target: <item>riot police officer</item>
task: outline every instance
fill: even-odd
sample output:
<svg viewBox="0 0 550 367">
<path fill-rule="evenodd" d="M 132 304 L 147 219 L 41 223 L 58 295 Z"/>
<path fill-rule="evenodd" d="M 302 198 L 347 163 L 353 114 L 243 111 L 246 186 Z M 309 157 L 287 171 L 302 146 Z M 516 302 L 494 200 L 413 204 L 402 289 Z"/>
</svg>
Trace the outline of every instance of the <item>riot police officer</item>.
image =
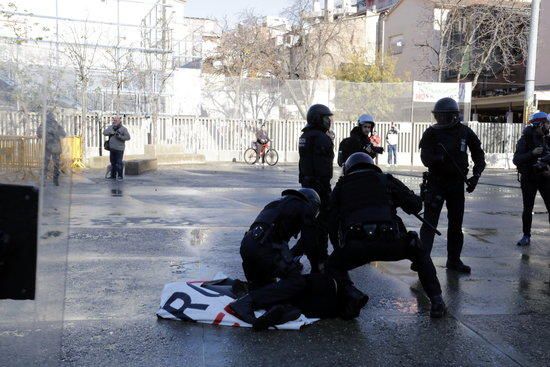
<svg viewBox="0 0 550 367">
<path fill-rule="evenodd" d="M 478 137 L 470 128 L 460 123 L 459 112 L 459 107 L 456 101 L 451 98 L 443 98 L 436 103 L 433 112 L 437 123 L 429 127 L 424 133 L 420 142 L 421 160 L 428 169 L 427 181 L 425 186 L 424 205 L 424 219 L 428 222 L 437 226 L 444 201 L 448 209 L 447 256 L 446 268 L 463 273 L 470 273 L 471 269 L 460 260 L 464 239 L 462 229 L 465 199 L 464 192 L 464 184 L 468 185 L 466 191 L 470 193 L 474 191 L 481 175 L 486 166 L 485 155 Z M 424 246 L 431 252 L 435 234 L 425 223 L 420 229 L 420 237 Z M 474 163 L 473 170 L 473 176 L 467 179 L 468 167 L 468 148 Z M 410 268 L 416 271 L 416 263 Z"/>
<path fill-rule="evenodd" d="M 377 154 L 381 154 L 385 151 L 382 147 L 378 147 L 374 145 L 370 138 L 373 133 L 375 124 L 374 119 L 371 115 L 363 114 L 359 118 L 355 127 L 350 131 L 350 136 L 342 140 L 339 145 L 337 163 L 341 168 L 351 154 L 358 152 L 362 152 L 366 153 L 374 159 L 376 158 Z"/>
<path fill-rule="evenodd" d="M 310 188 L 314 190 L 319 194 L 321 201 L 320 213 L 318 220 L 317 237 L 320 251 L 320 262 L 324 261 L 328 255 L 327 253 L 328 243 L 328 234 L 325 226 L 328 210 L 328 202 L 331 190 L 330 181 L 333 175 L 334 145 L 332 140 L 328 134 L 332 121 L 333 114 L 326 105 L 317 104 L 310 107 L 307 114 L 307 125 L 302 129 L 303 133 L 299 140 L 299 182 L 303 188 Z M 319 271 L 317 266 L 313 271 Z"/>
<path fill-rule="evenodd" d="M 419 278 L 424 289 L 431 301 L 431 316 L 435 318 L 442 317 L 446 310 L 441 294 L 441 290 L 434 265 L 428 252 L 421 245 L 418 235 L 414 232 L 407 232 L 402 220 L 397 215 L 396 208 L 400 207 L 407 213 L 419 213 L 422 208 L 422 200 L 400 181 L 389 174 L 383 174 L 380 168 L 375 165 L 373 159 L 365 153 L 360 152 L 350 155 L 344 166 L 344 174 L 337 183 L 331 195 L 329 221 L 329 233 L 333 244 L 337 243 L 334 252 L 330 255 L 326 265 L 328 274 L 337 274 L 339 279 L 348 279 L 347 271 L 373 261 L 396 261 L 404 259 L 414 260 L 418 266 Z"/>
<path fill-rule="evenodd" d="M 245 235 L 241 243 L 240 252 L 243 262 L 243 269 L 251 288 L 257 288 L 273 282 L 278 278 L 284 278 L 300 274 L 302 269 L 301 265 L 289 248 L 288 243 L 291 237 L 295 237 L 300 233 L 300 238 L 297 244 L 307 255 L 312 267 L 318 265 L 318 257 L 316 245 L 315 221 L 319 211 L 320 199 L 317 193 L 311 189 L 304 188 L 297 190 L 283 190 L 281 198 L 268 204 L 259 214 Z"/>
<path fill-rule="evenodd" d="M 550 160 L 550 138 L 549 134 L 550 124 L 550 116 L 543 112 L 539 112 L 532 115 L 529 122 L 531 124 L 525 128 L 517 144 L 513 162 L 519 170 L 523 202 L 523 212 L 522 216 L 523 230 L 523 236 L 517 243 L 518 246 L 525 246 L 530 244 L 532 218 L 532 212 L 537 191 L 539 192 L 543 199 L 550 218 L 550 172 L 549 168 Z"/>
</svg>

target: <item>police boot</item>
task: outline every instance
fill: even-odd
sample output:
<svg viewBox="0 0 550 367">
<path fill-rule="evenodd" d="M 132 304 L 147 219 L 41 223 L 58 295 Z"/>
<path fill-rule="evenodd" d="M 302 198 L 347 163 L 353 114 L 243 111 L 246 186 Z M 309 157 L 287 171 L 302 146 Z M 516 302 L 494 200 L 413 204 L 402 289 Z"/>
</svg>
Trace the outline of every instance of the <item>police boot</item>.
<svg viewBox="0 0 550 367">
<path fill-rule="evenodd" d="M 276 305 L 259 317 L 253 325 L 253 329 L 257 331 L 266 330 L 270 327 L 286 323 L 287 322 L 295 320 L 300 317 L 301 311 L 297 308 L 291 305 Z"/>
<path fill-rule="evenodd" d="M 529 235 L 525 235 L 517 242 L 517 246 L 526 246 L 530 245 L 530 237 Z"/>
<path fill-rule="evenodd" d="M 447 312 L 445 303 L 444 302 L 441 295 L 439 295 L 431 298 L 431 302 L 430 317 L 435 318 L 439 318 L 443 317 L 446 313 Z"/>
<path fill-rule="evenodd" d="M 411 270 L 415 272 L 418 272 L 419 268 L 418 270 L 418 265 L 417 263 L 413 261 L 412 263 L 411 261 L 410 270 Z"/>
<path fill-rule="evenodd" d="M 456 271 L 460 273 L 469 274 L 471 273 L 471 268 L 463 263 L 461 260 L 455 261 L 453 261 L 447 260 L 446 267 L 447 269 Z"/>
<path fill-rule="evenodd" d="M 244 321 L 249 324 L 254 324 L 257 320 L 254 313 L 253 303 L 252 299 L 250 295 L 247 295 L 229 304 L 225 307 L 225 311 L 234 316 Z"/>
<path fill-rule="evenodd" d="M 347 285 L 342 289 L 341 294 L 343 306 L 340 313 L 340 317 L 345 320 L 350 320 L 355 318 L 359 316 L 361 310 L 367 303 L 369 299 L 368 295 L 367 295 L 352 285 Z"/>
</svg>

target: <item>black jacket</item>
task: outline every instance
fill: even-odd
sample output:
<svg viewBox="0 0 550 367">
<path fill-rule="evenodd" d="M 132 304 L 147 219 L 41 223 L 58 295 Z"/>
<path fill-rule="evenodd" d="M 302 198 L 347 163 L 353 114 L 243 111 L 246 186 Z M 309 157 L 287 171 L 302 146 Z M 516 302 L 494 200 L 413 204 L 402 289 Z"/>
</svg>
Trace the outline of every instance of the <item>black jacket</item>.
<svg viewBox="0 0 550 367">
<path fill-rule="evenodd" d="M 299 140 L 299 182 L 304 184 L 308 181 L 316 181 L 322 184 L 329 184 L 333 174 L 334 146 L 333 142 L 327 134 L 319 128 L 306 126 Z"/>
<path fill-rule="evenodd" d="M 419 144 L 421 151 L 421 159 L 424 164 L 434 176 L 450 181 L 461 180 L 468 174 L 468 167 L 469 167 L 467 150 L 469 149 L 474 163 L 473 174 L 480 176 L 486 167 L 485 154 L 481 146 L 481 142 L 471 128 L 460 123 L 448 129 L 437 129 L 430 127 L 425 131 Z M 439 144 L 443 145 L 452 158 L 447 155 L 444 150 Z M 460 173 L 456 168 L 453 160 L 460 169 Z"/>
<path fill-rule="evenodd" d="M 542 136 L 535 133 L 535 129 L 531 126 L 527 126 L 523 131 L 521 138 L 517 142 L 516 148 L 513 159 L 513 163 L 517 166 L 519 172 L 523 175 L 531 177 L 536 175 L 533 169 L 533 165 L 537 162 L 538 158 L 550 154 L 550 137 L 544 138 Z M 531 151 L 537 147 L 544 147 L 543 154 L 540 156 L 534 156 Z"/>
<path fill-rule="evenodd" d="M 362 131 L 360 126 L 357 126 L 352 129 L 350 133 L 350 137 L 344 139 L 340 142 L 338 152 L 338 165 L 342 166 L 351 154 L 359 152 L 363 152 L 369 155 L 374 159 L 378 153 L 379 154 L 383 152 L 383 148 L 379 147 L 375 147 L 368 137 L 364 135 Z M 371 151 L 366 151 L 369 146 Z"/>
<path fill-rule="evenodd" d="M 329 233 L 332 244 L 338 243 L 338 230 L 342 224 L 349 222 L 348 217 L 355 214 L 353 208 L 361 208 L 369 199 L 370 192 L 381 191 L 388 192 L 389 202 L 388 204 L 391 208 L 391 213 L 392 219 L 398 223 L 403 223 L 397 215 L 396 207 L 400 207 L 407 213 L 419 213 L 422 209 L 422 199 L 399 180 L 390 174 L 384 174 L 371 169 L 360 171 L 346 176 L 342 176 L 336 184 L 330 198 L 329 211 Z M 386 179 L 377 182 L 385 182 L 385 187 L 373 188 L 373 178 L 379 179 L 381 175 Z M 344 202 L 343 197 L 345 191 L 354 194 L 353 198 L 353 202 Z"/>
<path fill-rule="evenodd" d="M 315 214 L 310 206 L 305 200 L 292 196 L 286 196 L 278 200 L 272 202 L 265 206 L 259 214 L 251 226 L 251 228 L 259 224 L 265 224 L 268 229 L 266 232 L 268 237 L 263 242 L 284 242 L 288 243 L 292 237 L 297 237 L 300 233 L 300 238 L 297 244 L 301 247 L 308 256 L 315 252 L 317 242 Z"/>
</svg>

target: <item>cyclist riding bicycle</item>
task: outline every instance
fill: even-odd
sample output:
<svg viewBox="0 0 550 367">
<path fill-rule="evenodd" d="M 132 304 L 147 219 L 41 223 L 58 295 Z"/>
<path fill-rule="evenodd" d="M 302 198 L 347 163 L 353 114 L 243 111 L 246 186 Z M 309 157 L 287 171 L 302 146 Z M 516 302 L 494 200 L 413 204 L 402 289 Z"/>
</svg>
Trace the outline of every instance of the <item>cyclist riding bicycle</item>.
<svg viewBox="0 0 550 367">
<path fill-rule="evenodd" d="M 260 155 L 262 159 L 262 163 L 265 163 L 265 153 L 268 147 L 268 144 L 270 140 L 268 136 L 268 134 L 265 128 L 265 124 L 262 124 L 260 128 L 256 130 L 256 148 L 259 157 Z"/>
</svg>

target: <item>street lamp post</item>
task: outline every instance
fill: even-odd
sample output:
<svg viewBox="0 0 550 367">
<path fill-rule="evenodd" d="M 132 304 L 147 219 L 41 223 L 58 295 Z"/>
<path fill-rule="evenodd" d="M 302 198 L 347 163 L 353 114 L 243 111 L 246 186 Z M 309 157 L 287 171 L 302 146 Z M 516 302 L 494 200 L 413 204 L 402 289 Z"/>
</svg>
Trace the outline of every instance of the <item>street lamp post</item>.
<svg viewBox="0 0 550 367">
<path fill-rule="evenodd" d="M 531 19 L 527 65 L 525 84 L 524 116 L 524 123 L 528 121 L 529 117 L 537 108 L 534 94 L 535 88 L 535 78 L 537 54 L 538 30 L 540 7 L 541 0 L 532 0 L 531 7 Z"/>
</svg>

